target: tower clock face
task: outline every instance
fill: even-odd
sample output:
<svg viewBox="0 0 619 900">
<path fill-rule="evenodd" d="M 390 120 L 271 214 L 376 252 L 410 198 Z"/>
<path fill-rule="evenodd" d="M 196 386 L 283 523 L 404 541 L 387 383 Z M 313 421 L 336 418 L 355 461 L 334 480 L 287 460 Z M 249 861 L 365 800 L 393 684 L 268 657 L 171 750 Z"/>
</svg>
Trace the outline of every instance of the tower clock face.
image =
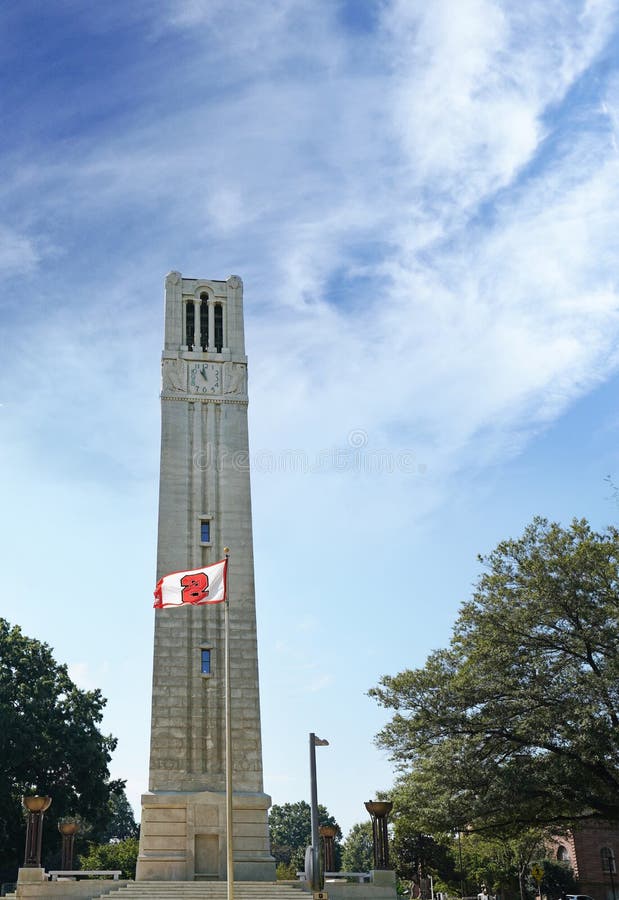
<svg viewBox="0 0 619 900">
<path fill-rule="evenodd" d="M 214 394 L 221 393 L 222 372 L 220 363 L 216 363 L 196 362 L 191 365 L 189 372 L 189 389 L 191 393 L 206 394 Z"/>
</svg>

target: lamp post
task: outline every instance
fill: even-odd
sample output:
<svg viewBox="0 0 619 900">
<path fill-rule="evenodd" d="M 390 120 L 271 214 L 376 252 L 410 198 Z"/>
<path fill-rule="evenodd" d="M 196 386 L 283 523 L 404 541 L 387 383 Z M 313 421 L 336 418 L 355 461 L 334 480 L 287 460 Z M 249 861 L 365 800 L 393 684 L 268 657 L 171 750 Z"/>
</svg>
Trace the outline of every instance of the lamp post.
<svg viewBox="0 0 619 900">
<path fill-rule="evenodd" d="M 74 844 L 76 834 L 79 829 L 79 825 L 74 821 L 58 821 L 58 829 L 62 836 L 61 867 L 62 871 L 71 871 L 73 868 Z"/>
<path fill-rule="evenodd" d="M 464 885 L 463 868 L 462 853 L 461 832 L 459 829 L 457 833 L 458 837 L 459 866 L 460 874 L 460 878 L 461 898 L 465 897 L 464 896 Z"/>
<path fill-rule="evenodd" d="M 306 880 L 310 882 L 313 890 L 318 891 L 322 890 L 324 883 L 323 869 L 321 863 L 317 792 L 316 765 L 315 747 L 320 746 L 328 746 L 329 742 L 316 736 L 313 732 L 309 734 L 310 768 L 311 807 L 311 847 L 307 847 L 305 858 L 305 870 Z"/>
<path fill-rule="evenodd" d="M 28 816 L 26 832 L 26 840 L 24 864 L 24 868 L 41 868 L 42 832 L 42 824 L 44 814 L 51 804 L 53 798 L 45 796 L 24 796 L 21 801 L 28 812 Z"/>
<path fill-rule="evenodd" d="M 370 815 L 372 823 L 373 833 L 374 867 L 379 870 L 389 868 L 389 857 L 387 823 L 387 818 L 393 807 L 393 803 L 389 801 L 367 801 L 364 806 Z"/>
<path fill-rule="evenodd" d="M 335 871 L 334 842 L 335 835 L 337 834 L 337 829 L 335 826 L 327 825 L 319 826 L 319 833 L 323 839 L 324 855 L 324 872 L 331 872 Z"/>
</svg>

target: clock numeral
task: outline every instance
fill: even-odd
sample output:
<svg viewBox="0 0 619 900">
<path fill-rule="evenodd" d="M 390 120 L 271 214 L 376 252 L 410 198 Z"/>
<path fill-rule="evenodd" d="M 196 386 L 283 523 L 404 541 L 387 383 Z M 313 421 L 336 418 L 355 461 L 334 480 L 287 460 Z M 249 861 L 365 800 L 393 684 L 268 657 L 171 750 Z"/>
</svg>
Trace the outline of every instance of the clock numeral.
<svg viewBox="0 0 619 900">
<path fill-rule="evenodd" d="M 214 366 L 209 366 L 209 364 L 203 364 L 201 365 L 195 365 L 190 371 L 190 380 L 191 388 L 193 392 L 206 394 L 211 393 L 216 393 L 220 391 L 221 375 L 220 370 Z"/>
</svg>

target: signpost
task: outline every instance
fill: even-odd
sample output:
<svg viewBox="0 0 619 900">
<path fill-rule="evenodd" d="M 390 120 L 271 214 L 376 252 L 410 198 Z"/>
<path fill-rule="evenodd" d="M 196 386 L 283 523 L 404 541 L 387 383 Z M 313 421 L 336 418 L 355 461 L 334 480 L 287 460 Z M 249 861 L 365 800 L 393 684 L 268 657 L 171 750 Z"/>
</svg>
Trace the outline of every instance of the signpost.
<svg viewBox="0 0 619 900">
<path fill-rule="evenodd" d="M 538 894 L 541 900 L 541 884 L 544 874 L 544 870 L 541 865 L 536 863 L 531 866 L 531 874 L 537 884 Z"/>
</svg>

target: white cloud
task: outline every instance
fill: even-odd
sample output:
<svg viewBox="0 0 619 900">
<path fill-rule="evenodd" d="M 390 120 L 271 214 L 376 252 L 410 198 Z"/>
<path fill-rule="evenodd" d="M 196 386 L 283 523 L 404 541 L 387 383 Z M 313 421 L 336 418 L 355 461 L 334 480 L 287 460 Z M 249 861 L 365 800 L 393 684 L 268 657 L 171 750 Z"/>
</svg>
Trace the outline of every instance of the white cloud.
<svg viewBox="0 0 619 900">
<path fill-rule="evenodd" d="M 445 0 L 429 4 L 399 0 L 386 7 L 385 25 L 393 41 L 395 89 L 391 97 L 391 107 L 406 158 L 403 162 L 411 198 L 420 192 L 429 202 L 428 216 L 440 215 L 447 222 L 456 222 L 463 211 L 473 211 L 478 204 L 511 181 L 534 156 L 549 128 L 544 119 L 553 104 L 558 104 L 603 47 L 617 13 L 615 3 L 584 4 L 578 17 L 560 1 L 536 5 L 507 5 L 485 0 L 464 0 L 456 5 Z"/>
<path fill-rule="evenodd" d="M 331 15 L 302 3 L 257 9 L 199 2 L 170 5 L 157 27 L 190 34 L 195 43 L 215 40 L 214 54 L 184 58 L 179 70 L 190 88 L 184 103 L 156 118 L 137 114 L 132 127 L 101 141 L 75 143 L 61 163 L 42 164 L 30 187 L 37 190 L 42 240 L 58 237 L 43 230 L 69 194 L 74 215 L 113 217 L 134 209 L 162 222 L 163 248 L 174 257 L 163 268 L 201 265 L 204 247 L 246 277 L 249 329 L 256 351 L 252 355 L 252 388 L 261 412 L 254 437 L 256 447 L 298 446 L 313 451 L 341 445 L 350 429 L 362 428 L 381 441 L 395 434 L 445 473 L 467 463 L 469 445 L 493 432 L 537 428 L 615 365 L 610 347 L 617 329 L 612 263 L 616 249 L 616 158 L 609 133 L 591 119 L 566 130 L 550 163 L 545 155 L 552 129 L 549 116 L 601 50 L 615 11 L 609 3 L 586 4 L 579 16 L 564 16 L 558 3 L 521 9 L 484 0 L 429 4 L 394 2 L 384 6 L 380 56 L 391 65 L 378 72 L 376 53 L 363 71 Z M 82 334 L 56 333 L 65 373 L 75 360 L 74 380 L 93 382 L 114 375 L 136 332 L 145 332 L 140 310 L 127 312 L 121 329 L 102 327 L 102 316 L 114 319 L 133 288 L 129 269 L 120 286 L 101 285 L 88 299 L 97 312 L 88 352 Z M 287 386 L 275 421 L 261 398 L 283 382 Z M 101 347 L 106 370 L 85 371 L 92 346 Z M 229 89 L 224 96 L 205 94 L 215 73 Z M 254 42 L 261 46 L 259 63 L 244 52 Z M 604 102 L 610 120 L 616 105 L 611 89 Z M 494 439 L 495 450 L 514 443 Z"/>
</svg>

